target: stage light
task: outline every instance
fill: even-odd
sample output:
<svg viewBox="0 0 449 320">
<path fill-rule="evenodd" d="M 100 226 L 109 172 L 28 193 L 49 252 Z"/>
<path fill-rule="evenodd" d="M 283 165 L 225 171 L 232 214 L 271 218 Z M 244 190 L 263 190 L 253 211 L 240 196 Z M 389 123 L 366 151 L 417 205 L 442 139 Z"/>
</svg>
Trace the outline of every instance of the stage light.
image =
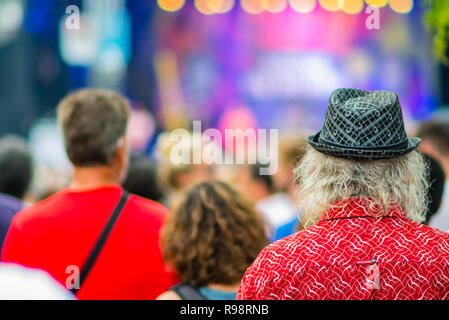
<svg viewBox="0 0 449 320">
<path fill-rule="evenodd" d="M 23 21 L 24 13 L 24 9 L 22 1 L 5 1 L 0 4 L 0 34 L 12 34 L 17 32 L 21 26 Z"/>
<path fill-rule="evenodd" d="M 19 0 L 11 0 L 7 1 L 0 1 L 0 48 L 7 43 L 15 37 L 19 31 L 23 23 L 24 19 L 24 3 Z"/>
<path fill-rule="evenodd" d="M 185 0 L 157 0 L 157 2 L 160 8 L 165 11 L 171 12 L 175 12 L 179 10 L 184 6 L 185 2 Z"/>
<path fill-rule="evenodd" d="M 338 0 L 339 7 L 344 13 L 351 14 L 356 14 L 360 13 L 363 9 L 364 8 L 364 4 L 363 0 Z"/>
<path fill-rule="evenodd" d="M 201 13 L 205 15 L 213 15 L 214 13 L 210 8 L 208 4 L 208 0 L 195 0 L 194 3 L 196 9 Z"/>
<path fill-rule="evenodd" d="M 234 6 L 235 2 L 235 0 L 206 0 L 207 4 L 207 5 L 212 12 L 222 14 L 231 11 Z"/>
<path fill-rule="evenodd" d="M 241 0 L 240 4 L 241 4 L 242 9 L 248 13 L 253 14 L 259 14 L 263 12 L 264 12 L 264 8 L 263 8 L 261 0 Z"/>
<path fill-rule="evenodd" d="M 365 0 L 366 4 L 370 6 L 381 8 L 387 5 L 389 1 L 390 0 Z"/>
<path fill-rule="evenodd" d="M 307 13 L 312 12 L 315 8 L 317 3 L 316 0 L 289 0 L 290 7 L 295 11 L 301 13 Z"/>
<path fill-rule="evenodd" d="M 335 12 L 333 11 L 338 11 L 340 8 L 338 1 L 339 0 L 319 0 L 319 4 L 320 4 L 322 8 L 328 11 Z"/>
<path fill-rule="evenodd" d="M 408 13 L 412 10 L 414 5 L 413 0 L 390 0 L 389 5 L 392 10 L 398 13 L 404 14 Z"/>
<path fill-rule="evenodd" d="M 287 0 L 261 0 L 262 5 L 265 10 L 272 13 L 279 13 L 283 11 L 287 8 Z"/>
</svg>

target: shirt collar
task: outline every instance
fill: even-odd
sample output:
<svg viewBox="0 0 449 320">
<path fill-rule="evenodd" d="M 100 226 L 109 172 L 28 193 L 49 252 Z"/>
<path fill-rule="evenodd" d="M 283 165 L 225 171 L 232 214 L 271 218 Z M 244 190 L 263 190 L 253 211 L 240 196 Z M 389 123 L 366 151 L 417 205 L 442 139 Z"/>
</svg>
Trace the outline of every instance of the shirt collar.
<svg viewBox="0 0 449 320">
<path fill-rule="evenodd" d="M 354 198 L 352 199 L 340 200 L 333 203 L 330 209 L 322 215 L 320 221 L 333 220 L 347 218 L 352 218 L 371 217 L 380 218 L 387 217 L 407 219 L 406 214 L 402 207 L 398 205 L 394 206 L 389 212 L 383 212 L 380 208 L 376 206 L 370 210 L 369 207 L 370 200 L 366 198 Z"/>
</svg>

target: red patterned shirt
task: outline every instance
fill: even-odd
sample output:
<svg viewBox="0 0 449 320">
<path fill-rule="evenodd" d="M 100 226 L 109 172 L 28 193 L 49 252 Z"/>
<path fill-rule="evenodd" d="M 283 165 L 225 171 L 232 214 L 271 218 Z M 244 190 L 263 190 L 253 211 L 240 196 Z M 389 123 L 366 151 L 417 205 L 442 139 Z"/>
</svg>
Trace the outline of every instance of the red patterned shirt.
<svg viewBox="0 0 449 320">
<path fill-rule="evenodd" d="M 265 248 L 247 271 L 242 281 L 237 298 L 246 300 L 329 299 L 449 299 L 449 234 L 420 224 L 407 219 L 404 210 L 400 207 L 388 213 L 373 213 L 368 211 L 363 200 L 350 199 L 344 202 L 344 208 L 330 210 L 322 216 L 321 220 L 315 225 L 274 243 Z"/>
</svg>

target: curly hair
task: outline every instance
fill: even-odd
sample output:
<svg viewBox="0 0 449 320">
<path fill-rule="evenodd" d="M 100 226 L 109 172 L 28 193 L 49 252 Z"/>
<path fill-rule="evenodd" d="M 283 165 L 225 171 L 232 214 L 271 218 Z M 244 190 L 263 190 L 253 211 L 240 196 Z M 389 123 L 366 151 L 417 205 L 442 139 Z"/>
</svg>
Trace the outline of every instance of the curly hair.
<svg viewBox="0 0 449 320">
<path fill-rule="evenodd" d="M 304 157 L 295 170 L 295 175 L 299 188 L 298 193 L 304 212 L 300 220 L 305 228 L 312 225 L 319 221 L 322 214 L 337 205 L 338 200 L 354 198 L 363 198 L 370 199 L 369 204 L 370 209 L 379 208 L 386 213 L 395 206 L 399 205 L 405 210 L 408 218 L 417 222 L 424 221 L 428 203 L 427 192 L 429 187 L 428 174 L 428 165 L 423 156 L 416 150 L 400 157 L 385 160 L 367 161 L 356 161 L 332 157 L 321 153 L 308 146 Z"/>
<path fill-rule="evenodd" d="M 162 232 L 161 242 L 165 261 L 174 268 L 182 282 L 198 286 L 205 286 L 211 284 L 231 285 L 239 282 L 249 266 L 268 243 L 265 226 L 262 216 L 255 209 L 254 204 L 223 182 L 203 182 L 193 187 L 181 200 L 169 216 Z"/>
</svg>

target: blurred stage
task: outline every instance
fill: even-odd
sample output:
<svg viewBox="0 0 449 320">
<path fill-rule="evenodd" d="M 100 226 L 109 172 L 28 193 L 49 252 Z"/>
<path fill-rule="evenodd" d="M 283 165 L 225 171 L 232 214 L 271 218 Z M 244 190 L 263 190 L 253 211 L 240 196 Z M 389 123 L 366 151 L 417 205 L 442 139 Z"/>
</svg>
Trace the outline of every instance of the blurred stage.
<svg viewBox="0 0 449 320">
<path fill-rule="evenodd" d="M 361 0 L 241 0 L 190 0 L 95 0 L 73 1 L 51 0 L 2 0 L 0 4 L 0 17 L 8 17 L 0 31 L 0 92 L 0 135 L 11 132 L 30 136 L 30 129 L 39 124 L 31 133 L 31 138 L 37 141 L 53 138 L 57 131 L 50 128 L 58 101 L 69 91 L 83 87 L 103 87 L 121 91 L 132 100 L 134 108 L 140 112 L 136 137 L 145 148 L 150 149 L 157 131 L 192 125 L 192 120 L 202 120 L 204 128 L 245 127 L 274 128 L 284 132 L 319 128 L 330 93 L 338 87 L 354 87 L 369 90 L 391 90 L 397 92 L 403 105 L 406 122 L 410 124 L 429 117 L 441 103 L 439 88 L 438 67 L 431 54 L 431 40 L 422 21 L 423 10 L 412 0 L 391 0 L 390 4 L 379 9 L 380 29 L 367 29 L 367 5 Z M 81 9 L 81 30 L 67 30 L 65 23 L 69 15 L 65 9 L 70 5 L 75 5 Z M 387 4 L 388 0 L 367 0 L 371 3 Z M 40 118 L 51 118 L 43 123 Z"/>
</svg>

